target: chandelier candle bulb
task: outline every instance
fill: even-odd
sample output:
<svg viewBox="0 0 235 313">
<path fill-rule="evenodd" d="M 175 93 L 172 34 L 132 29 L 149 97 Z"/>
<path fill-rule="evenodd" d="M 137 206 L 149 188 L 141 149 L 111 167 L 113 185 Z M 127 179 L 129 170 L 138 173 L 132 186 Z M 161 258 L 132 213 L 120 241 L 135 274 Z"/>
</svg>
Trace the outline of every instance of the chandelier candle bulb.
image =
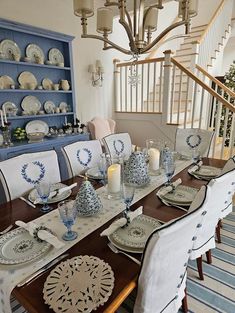
<svg viewBox="0 0 235 313">
<path fill-rule="evenodd" d="M 160 159 L 160 151 L 158 149 L 154 148 L 150 148 L 148 151 L 149 155 L 149 166 L 151 170 L 155 170 L 154 171 L 159 169 Z"/>
<path fill-rule="evenodd" d="M 113 27 L 113 15 L 112 10 L 108 8 L 103 7 L 98 9 L 97 10 L 97 32 L 102 33 L 112 33 Z"/>
<path fill-rule="evenodd" d="M 121 168 L 120 164 L 112 164 L 108 169 L 108 191 L 111 193 L 116 193 L 120 192 L 121 180 Z"/>
<path fill-rule="evenodd" d="M 193 16 L 197 15 L 198 11 L 198 0 L 191 0 L 189 3 L 189 12 L 188 12 L 190 16 Z M 182 18 L 185 10 L 185 4 L 183 0 L 180 0 L 179 3 L 179 8 L 178 15 L 181 19 Z"/>
<path fill-rule="evenodd" d="M 148 13 L 146 17 L 145 26 L 144 24 L 145 28 L 146 29 L 150 29 L 151 31 L 155 31 L 157 29 L 158 13 L 158 9 L 156 8 L 152 8 Z"/>
<path fill-rule="evenodd" d="M 93 15 L 94 15 L 94 1 L 92 0 L 74 0 L 74 13 L 76 16 L 83 17 L 89 17 Z"/>
</svg>

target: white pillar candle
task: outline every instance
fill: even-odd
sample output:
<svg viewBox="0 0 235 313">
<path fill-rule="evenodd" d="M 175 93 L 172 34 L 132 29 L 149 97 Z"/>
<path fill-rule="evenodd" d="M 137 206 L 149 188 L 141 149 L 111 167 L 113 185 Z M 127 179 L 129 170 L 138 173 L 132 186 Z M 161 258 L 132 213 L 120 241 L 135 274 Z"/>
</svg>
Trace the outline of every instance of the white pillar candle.
<svg viewBox="0 0 235 313">
<path fill-rule="evenodd" d="M 89 17 L 93 15 L 94 13 L 94 1 L 92 0 L 74 0 L 74 14 L 81 17 L 81 16 L 85 15 L 85 17 Z"/>
<path fill-rule="evenodd" d="M 5 125 L 4 126 L 3 114 L 2 110 L 0 110 L 1 120 L 1 126 L 4 127 Z"/>
<path fill-rule="evenodd" d="M 7 123 L 7 120 L 5 108 L 3 106 L 2 111 L 3 109 L 3 115 L 5 123 Z"/>
<path fill-rule="evenodd" d="M 146 29 L 150 29 L 151 31 L 155 31 L 157 28 L 158 13 L 158 9 L 156 8 L 152 8 L 148 13 L 146 17 L 145 26 L 144 24 L 145 28 Z"/>
<path fill-rule="evenodd" d="M 104 7 L 97 9 L 97 32 L 102 33 L 106 32 L 108 33 L 112 33 L 113 25 L 113 14 L 111 9 Z"/>
<path fill-rule="evenodd" d="M 110 166 L 109 165 L 108 172 L 108 191 L 112 193 L 117 193 L 120 191 L 121 183 L 121 168 L 120 164 L 114 164 Z"/>
<path fill-rule="evenodd" d="M 150 148 L 148 151 L 149 155 L 149 168 L 152 170 L 157 170 L 159 169 L 160 159 L 160 151 L 158 149 L 154 148 Z"/>
</svg>

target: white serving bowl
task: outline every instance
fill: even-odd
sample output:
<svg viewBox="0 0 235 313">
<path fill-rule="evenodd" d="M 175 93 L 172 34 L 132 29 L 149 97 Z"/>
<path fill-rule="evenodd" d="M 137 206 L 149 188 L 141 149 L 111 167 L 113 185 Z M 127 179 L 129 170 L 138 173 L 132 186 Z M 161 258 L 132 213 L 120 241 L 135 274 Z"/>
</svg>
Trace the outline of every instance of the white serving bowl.
<svg viewBox="0 0 235 313">
<path fill-rule="evenodd" d="M 44 136 L 45 138 L 45 133 L 41 132 L 36 132 L 34 133 L 27 133 L 27 137 L 29 140 L 28 142 L 30 143 L 35 142 L 39 142 L 43 141 Z"/>
</svg>

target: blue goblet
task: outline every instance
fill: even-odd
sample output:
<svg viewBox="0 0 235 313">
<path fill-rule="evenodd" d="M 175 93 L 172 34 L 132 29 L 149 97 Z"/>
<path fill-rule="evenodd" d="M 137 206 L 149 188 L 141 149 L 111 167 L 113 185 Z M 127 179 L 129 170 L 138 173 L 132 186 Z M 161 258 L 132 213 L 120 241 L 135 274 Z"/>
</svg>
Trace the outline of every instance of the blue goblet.
<svg viewBox="0 0 235 313">
<path fill-rule="evenodd" d="M 130 222 L 130 218 L 128 216 L 128 212 L 130 211 L 130 207 L 133 200 L 135 191 L 135 187 L 134 186 L 129 184 L 125 182 L 123 182 L 122 185 L 122 198 L 126 207 L 124 211 L 123 210 L 123 215 L 127 220 L 127 226 Z"/>
<path fill-rule="evenodd" d="M 164 162 L 164 171 L 167 179 L 166 186 L 171 185 L 171 179 L 174 173 L 175 169 L 175 165 L 173 160 L 171 159 L 170 159 Z"/>
<path fill-rule="evenodd" d="M 73 205 L 73 201 L 72 203 L 70 200 L 66 200 L 59 203 L 58 206 L 59 213 L 62 221 L 67 228 L 67 231 L 62 237 L 64 240 L 69 241 L 76 239 L 78 234 L 77 233 L 77 232 L 71 230 L 71 229 L 74 224 L 76 216 L 76 210 Z"/>
<path fill-rule="evenodd" d="M 42 201 L 43 205 L 40 210 L 41 212 L 45 213 L 49 212 L 52 208 L 48 205 L 48 199 L 50 192 L 51 187 L 50 183 L 49 183 L 45 181 L 41 181 L 37 183 L 36 182 L 35 187 L 37 192 L 39 196 Z"/>
</svg>

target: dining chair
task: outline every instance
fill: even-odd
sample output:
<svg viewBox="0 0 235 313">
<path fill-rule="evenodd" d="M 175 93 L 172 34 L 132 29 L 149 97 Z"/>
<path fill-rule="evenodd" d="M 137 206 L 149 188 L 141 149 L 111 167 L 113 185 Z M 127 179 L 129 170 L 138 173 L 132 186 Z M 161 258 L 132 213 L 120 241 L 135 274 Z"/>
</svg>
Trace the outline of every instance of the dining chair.
<svg viewBox="0 0 235 313">
<path fill-rule="evenodd" d="M 97 139 L 101 140 L 102 138 L 115 132 L 116 122 L 112 119 L 106 119 L 99 117 L 94 117 L 92 120 L 87 123 L 87 126 L 93 140 Z"/>
<path fill-rule="evenodd" d="M 96 166 L 97 164 L 100 159 L 100 155 L 102 154 L 102 148 L 99 140 L 90 140 L 88 141 L 79 141 L 62 147 L 62 151 L 65 157 L 66 162 L 68 171 L 68 174 L 70 178 L 80 174 L 82 173 L 89 168 Z"/>
<path fill-rule="evenodd" d="M 54 150 L 40 152 L 23 154 L 0 162 L 0 180 L 4 190 L 6 199 L 8 201 L 13 200 L 21 196 L 32 189 L 33 189 L 35 184 L 43 180 L 47 180 L 50 184 L 56 183 L 61 181 L 60 171 L 57 154 Z"/>
<path fill-rule="evenodd" d="M 200 151 L 200 155 L 204 157 L 207 157 L 209 153 L 212 140 L 214 133 L 213 131 L 199 129 L 197 128 L 190 128 L 182 129 L 178 128 L 176 131 L 175 146 L 175 150 L 183 155 L 190 155 L 190 149 L 196 148 Z"/>
<path fill-rule="evenodd" d="M 140 273 L 138 278 L 137 295 L 134 307 L 134 313 L 158 313 L 162 312 L 169 313 L 176 313 L 182 304 L 183 312 L 187 312 L 186 282 L 187 274 L 187 266 L 189 257 L 198 228 L 202 220 L 202 208 L 199 206 L 186 215 L 170 222 L 155 230 L 149 237 L 144 251 Z"/>
<path fill-rule="evenodd" d="M 115 133 L 117 134 L 112 134 L 107 136 L 102 139 L 104 144 L 104 147 L 106 151 L 111 157 L 112 158 L 116 158 L 122 156 L 126 159 L 131 155 L 132 151 L 132 145 L 130 135 L 127 133 Z"/>
<path fill-rule="evenodd" d="M 199 228 L 193 244 L 192 252 L 190 254 L 190 260 L 196 260 L 200 279 L 203 280 L 202 255 L 206 253 L 207 263 L 212 264 L 211 249 L 215 248 L 215 230 L 217 226 L 218 222 L 221 217 L 221 210 L 231 205 L 232 203 L 232 198 L 234 190 L 235 182 L 235 169 L 234 169 L 220 176 L 213 179 L 209 182 L 207 186 L 202 186 L 200 190 L 203 199 L 204 198 L 202 206 L 203 210 L 203 220 Z M 189 213 L 193 208 L 193 204 L 189 207 Z"/>
</svg>

